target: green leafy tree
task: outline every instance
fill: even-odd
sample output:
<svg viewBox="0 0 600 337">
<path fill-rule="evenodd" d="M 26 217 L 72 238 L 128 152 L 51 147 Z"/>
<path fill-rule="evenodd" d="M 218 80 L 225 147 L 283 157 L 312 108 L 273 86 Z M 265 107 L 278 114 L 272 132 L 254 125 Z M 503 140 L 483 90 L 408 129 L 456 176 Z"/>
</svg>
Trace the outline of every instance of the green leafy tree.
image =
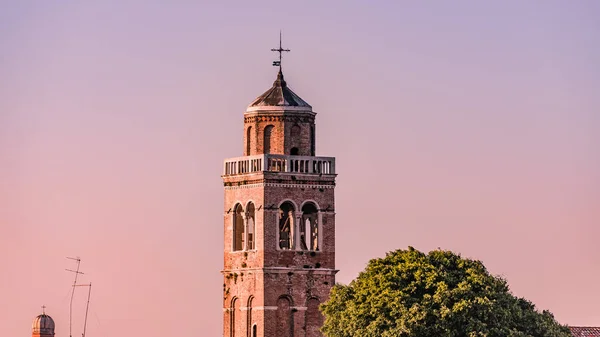
<svg viewBox="0 0 600 337">
<path fill-rule="evenodd" d="M 518 298 L 510 293 L 506 280 L 489 274 L 482 262 L 463 258 L 449 251 L 436 250 L 426 254 L 410 248 L 388 253 L 385 258 L 371 260 L 365 270 L 348 285 L 336 285 L 332 290 L 329 301 L 320 306 L 326 318 L 322 330 L 326 337 L 473 337 L 477 336 L 494 337 L 571 337 L 569 329 L 557 323 L 549 311 L 538 312 L 532 303 L 522 298 Z"/>
</svg>

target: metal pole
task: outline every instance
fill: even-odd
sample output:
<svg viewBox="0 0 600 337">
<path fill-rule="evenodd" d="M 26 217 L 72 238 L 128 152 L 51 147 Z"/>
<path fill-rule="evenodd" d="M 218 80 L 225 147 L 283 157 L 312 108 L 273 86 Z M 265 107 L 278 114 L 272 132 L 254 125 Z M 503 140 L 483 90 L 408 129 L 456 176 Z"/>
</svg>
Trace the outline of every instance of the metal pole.
<svg viewBox="0 0 600 337">
<path fill-rule="evenodd" d="M 89 285 L 88 298 L 86 308 L 85 318 L 84 322 L 84 326 L 83 330 L 82 337 L 85 337 L 87 321 L 88 312 L 90 300 L 92 284 L 91 285 L 91 281 Z"/>
<path fill-rule="evenodd" d="M 77 282 L 77 278 L 79 274 L 84 274 L 81 272 L 79 272 L 80 262 L 81 261 L 79 257 L 75 258 L 67 257 L 68 259 L 75 260 L 77 263 L 77 267 L 75 271 L 67 269 L 65 270 L 75 273 L 75 277 L 72 289 L 72 292 L 70 302 L 69 323 L 69 336 L 72 337 L 72 307 L 74 295 L 75 287 Z"/>
</svg>

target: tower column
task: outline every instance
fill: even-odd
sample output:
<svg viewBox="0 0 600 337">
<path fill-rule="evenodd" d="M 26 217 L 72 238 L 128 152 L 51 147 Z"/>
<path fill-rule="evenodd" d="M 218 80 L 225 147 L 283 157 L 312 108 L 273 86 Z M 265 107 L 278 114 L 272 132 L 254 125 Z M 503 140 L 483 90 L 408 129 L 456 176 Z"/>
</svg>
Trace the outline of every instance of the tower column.
<svg viewBox="0 0 600 337">
<path fill-rule="evenodd" d="M 290 222 L 289 230 L 290 230 L 289 234 L 290 240 L 289 246 L 289 250 L 294 250 L 294 244 L 295 246 L 297 240 L 297 236 L 295 231 L 296 225 L 297 227 L 297 222 L 293 212 L 289 211 L 287 215 Z"/>
<path fill-rule="evenodd" d="M 317 227 L 318 231 L 317 236 L 318 249 L 321 250 L 323 246 L 323 234 L 322 236 L 323 230 L 323 214 L 320 209 L 317 214 L 317 220 L 318 218 Z"/>
<path fill-rule="evenodd" d="M 242 250 L 245 251 L 247 250 L 248 242 L 248 213 L 246 210 L 243 212 L 241 212 L 241 214 L 243 221 L 244 234 L 242 239 L 243 241 Z"/>
<path fill-rule="evenodd" d="M 305 233 L 304 231 L 304 235 L 300 228 L 304 225 L 302 222 L 302 213 L 301 211 L 297 211 L 295 215 L 295 224 L 294 228 L 296 235 L 297 239 L 294 244 L 295 251 L 296 250 L 302 250 L 302 240 L 306 240 L 304 239 Z"/>
</svg>

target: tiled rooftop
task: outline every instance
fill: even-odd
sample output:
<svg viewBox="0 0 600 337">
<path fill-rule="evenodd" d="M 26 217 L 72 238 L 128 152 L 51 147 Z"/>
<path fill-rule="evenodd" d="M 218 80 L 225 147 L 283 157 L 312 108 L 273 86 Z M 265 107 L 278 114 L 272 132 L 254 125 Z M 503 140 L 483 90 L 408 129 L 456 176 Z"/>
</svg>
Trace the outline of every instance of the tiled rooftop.
<svg viewBox="0 0 600 337">
<path fill-rule="evenodd" d="M 573 336 L 576 337 L 600 337 L 600 327 L 569 327 Z"/>
<path fill-rule="evenodd" d="M 309 109 L 313 108 L 306 102 L 302 99 L 290 89 L 285 81 L 281 69 L 272 87 L 260 96 L 255 99 L 249 106 L 249 108 L 256 107 L 303 107 Z"/>
</svg>

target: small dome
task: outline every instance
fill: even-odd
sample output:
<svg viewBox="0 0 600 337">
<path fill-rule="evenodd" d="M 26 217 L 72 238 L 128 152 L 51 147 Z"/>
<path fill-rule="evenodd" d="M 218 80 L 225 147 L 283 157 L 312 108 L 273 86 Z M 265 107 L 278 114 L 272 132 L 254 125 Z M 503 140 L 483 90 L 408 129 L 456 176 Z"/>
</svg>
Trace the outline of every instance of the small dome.
<svg viewBox="0 0 600 337">
<path fill-rule="evenodd" d="M 52 318 L 44 313 L 45 314 L 38 315 L 34 320 L 32 325 L 32 329 L 34 334 L 50 335 L 54 335 L 55 324 Z"/>
<path fill-rule="evenodd" d="M 284 110 L 293 110 L 312 111 L 312 107 L 297 95 L 288 87 L 280 70 L 276 79 L 272 87 L 253 101 L 248 107 L 248 111 L 262 110 L 268 107 L 273 107 Z"/>
</svg>

